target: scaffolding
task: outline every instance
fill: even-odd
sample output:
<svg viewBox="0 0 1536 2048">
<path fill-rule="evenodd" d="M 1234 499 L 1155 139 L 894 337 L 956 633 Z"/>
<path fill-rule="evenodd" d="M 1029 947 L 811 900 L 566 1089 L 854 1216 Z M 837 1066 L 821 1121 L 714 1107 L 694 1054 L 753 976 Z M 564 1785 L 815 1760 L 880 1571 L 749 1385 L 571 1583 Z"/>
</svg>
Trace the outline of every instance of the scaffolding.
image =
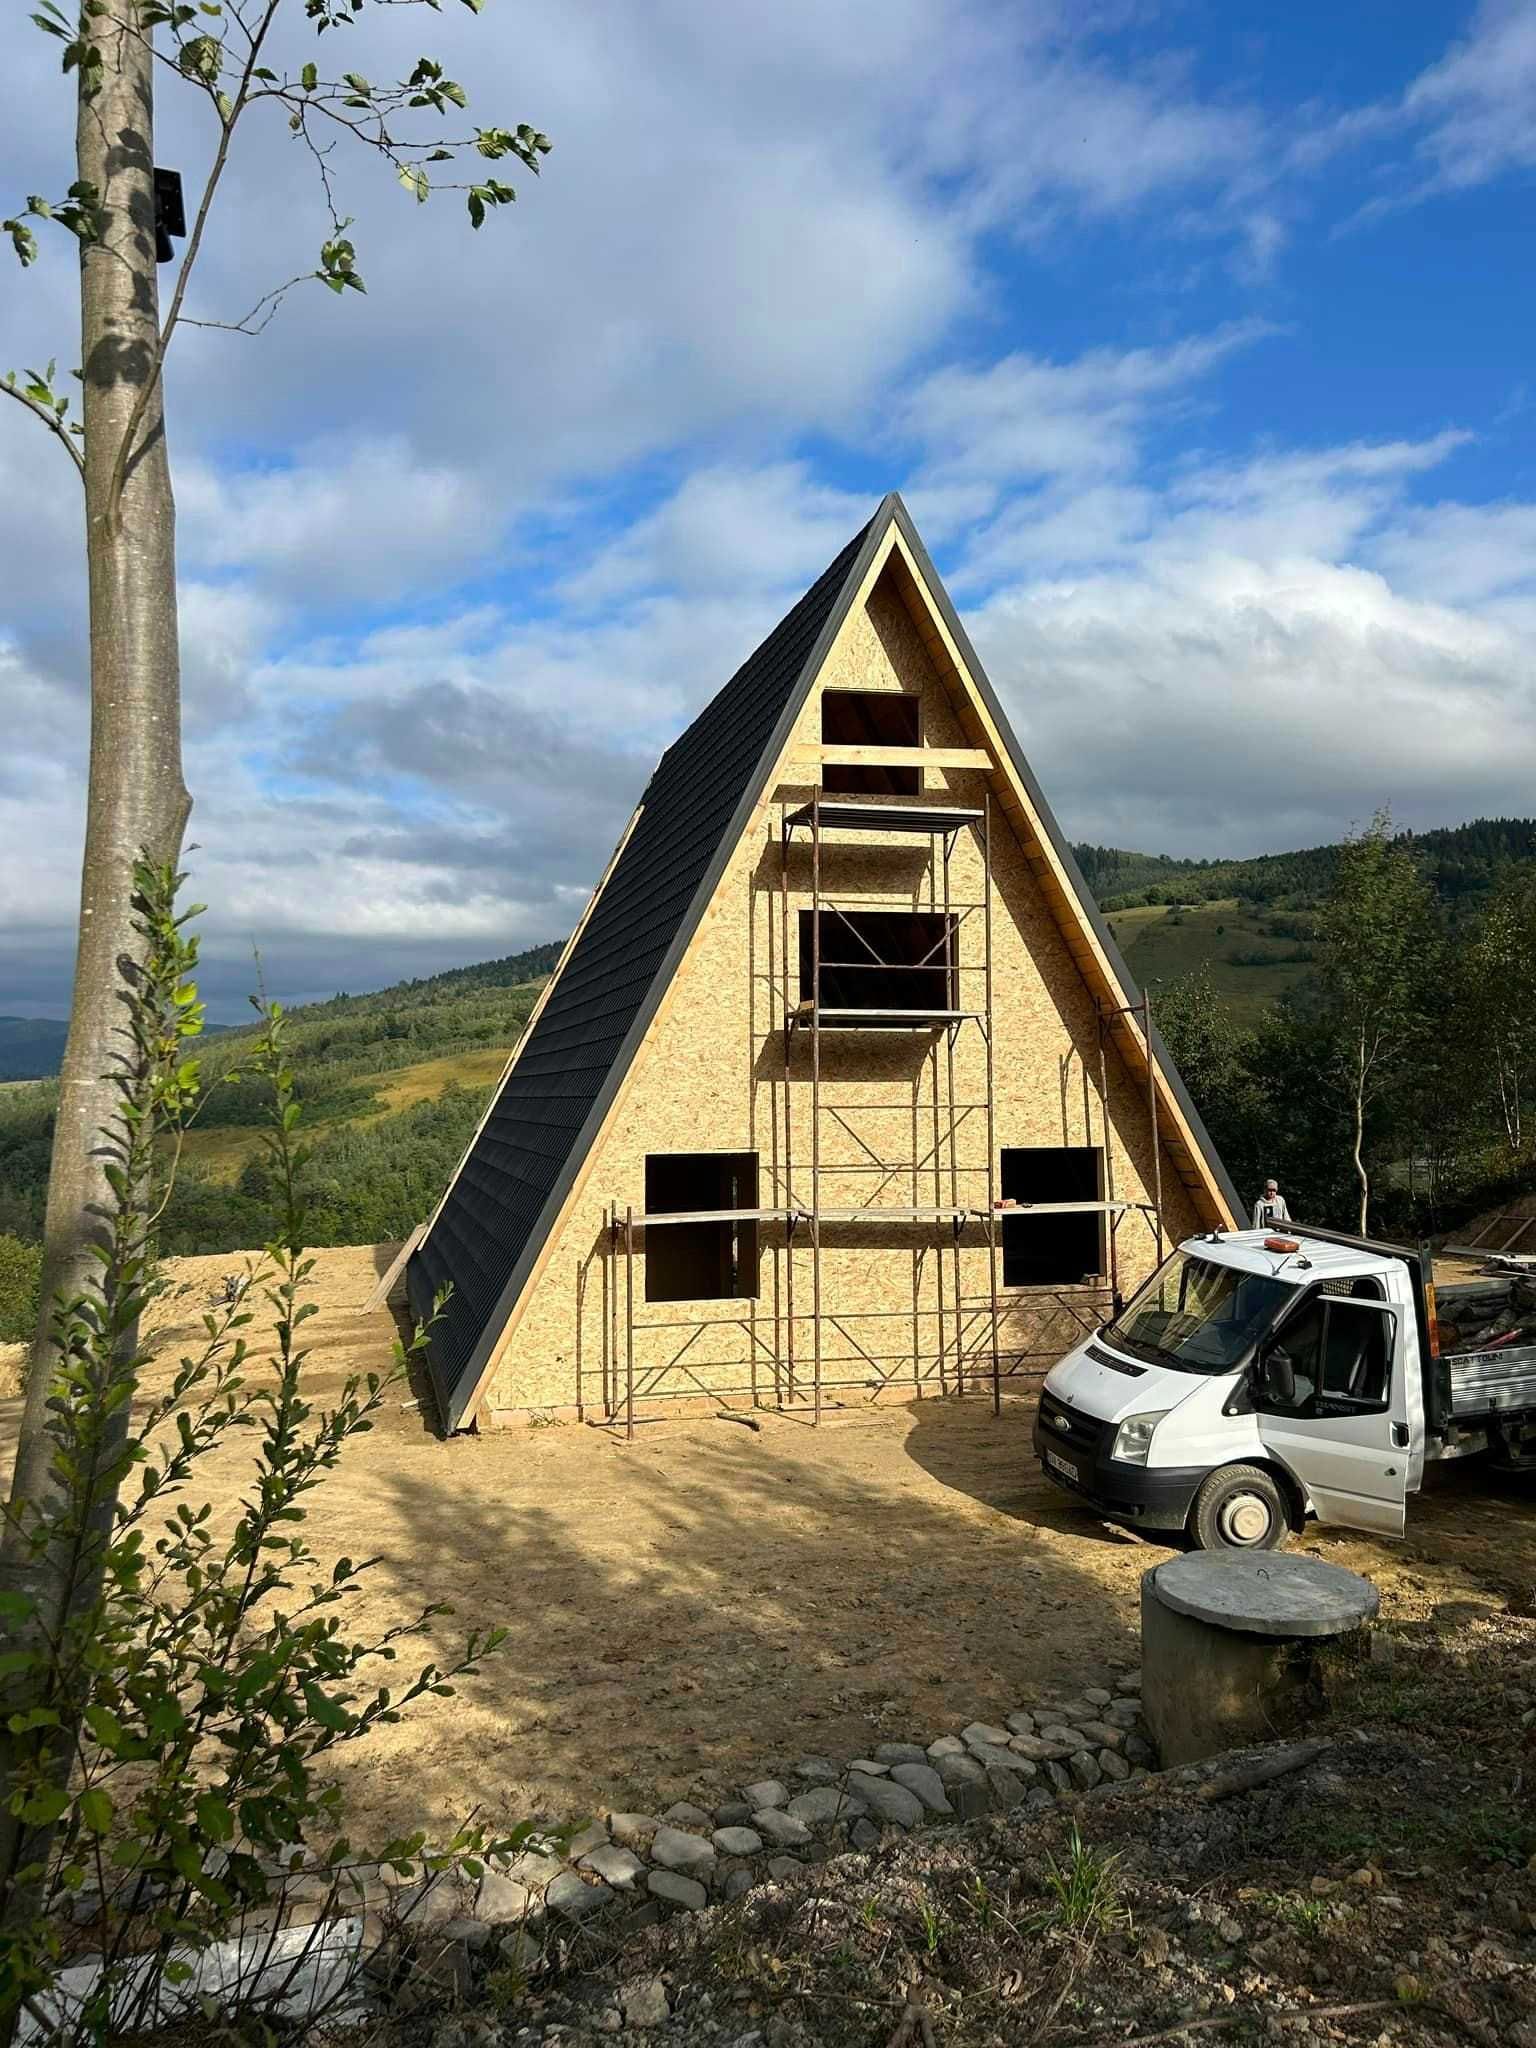
<svg viewBox="0 0 1536 2048">
<path fill-rule="evenodd" d="M 1008 1217 L 1093 1212 L 1104 1216 L 1108 1293 L 1120 1302 L 1118 1236 L 1126 1215 L 1141 1214 L 1155 1232 L 1159 1262 L 1163 1247 L 1160 1145 L 1149 997 L 1118 1011 L 1097 1005 L 1098 1086 L 1104 1151 L 1103 1200 L 1000 1203 L 995 1113 L 991 794 L 978 804 L 828 800 L 818 789 L 808 803 L 781 809 L 778 834 L 778 951 L 771 1030 L 782 1042 L 781 1202 L 763 1207 L 647 1213 L 609 1203 L 609 1355 L 614 1377 L 604 1406 L 633 1438 L 637 1400 L 746 1397 L 754 1409 L 764 1404 L 763 1375 L 771 1375 L 771 1406 L 819 1425 L 826 1397 L 855 1391 L 876 1399 L 907 1367 L 916 1383 L 961 1395 L 984 1378 L 1000 1414 L 1003 1373 L 999 1329 L 1001 1227 Z M 764 1225 L 783 1233 L 782 1292 L 770 1316 L 760 1316 L 755 1297 L 739 1298 L 741 1312 L 682 1317 L 636 1320 L 634 1254 L 648 1229 L 687 1224 Z M 887 906 L 868 892 L 844 895 L 825 886 L 827 834 L 888 834 L 927 845 L 925 914 L 937 920 L 937 935 L 915 960 L 885 958 L 868 934 L 867 913 Z M 891 1308 L 846 1308 L 830 1300 L 823 1270 L 824 1231 L 860 1226 L 931 1233 L 935 1299 Z M 1109 1113 L 1108 1055 L 1114 1027 L 1133 1016 L 1145 1034 L 1155 1195 L 1153 1203 L 1117 1199 Z M 927 1098 L 851 1100 L 827 1090 L 826 1040 L 844 1048 L 864 1033 L 917 1035 L 928 1040 L 922 1067 L 933 1076 Z M 796 907 L 809 912 L 809 959 L 791 941 L 791 853 L 800 834 L 810 847 L 810 890 L 796 892 Z M 847 983 L 860 975 L 917 975 L 911 1002 L 851 1003 Z M 984 1080 L 978 1100 L 956 1092 L 956 1046 L 967 1030 L 980 1035 Z M 708 1336 L 738 1331 L 746 1337 L 748 1378 L 725 1386 L 712 1375 L 742 1362 L 702 1355 Z M 979 857 L 981 888 L 974 900 L 956 897 L 951 869 L 957 846 L 968 836 Z M 796 1051 L 809 1059 L 809 1161 L 796 1162 Z M 864 1114 L 906 1115 L 912 1141 L 900 1150 L 855 1128 Z M 636 1333 L 678 1337 L 677 1349 L 661 1363 L 636 1363 Z M 873 1183 L 864 1200 L 851 1204 L 824 1200 L 826 1186 L 851 1175 Z M 1067 1295 L 1105 1293 L 1099 1285 L 1043 1290 L 1087 1332 L 1093 1328 Z M 965 1295 L 965 1249 L 984 1250 L 985 1291 Z M 812 1301 L 803 1311 L 795 1303 L 796 1250 L 808 1250 Z M 986 1145 L 981 1160 L 962 1160 L 962 1135 L 980 1118 Z M 832 1160 L 824 1142 L 833 1130 L 852 1140 L 861 1157 Z M 879 1332 L 891 1323 L 910 1325 L 911 1343 L 888 1350 Z M 824 959 L 824 929 L 846 933 L 845 958 Z M 900 1186 L 913 1198 L 898 1205 L 882 1198 Z M 849 1349 L 828 1359 L 829 1332 Z M 888 905 L 910 913 L 920 907 L 905 897 Z"/>
</svg>

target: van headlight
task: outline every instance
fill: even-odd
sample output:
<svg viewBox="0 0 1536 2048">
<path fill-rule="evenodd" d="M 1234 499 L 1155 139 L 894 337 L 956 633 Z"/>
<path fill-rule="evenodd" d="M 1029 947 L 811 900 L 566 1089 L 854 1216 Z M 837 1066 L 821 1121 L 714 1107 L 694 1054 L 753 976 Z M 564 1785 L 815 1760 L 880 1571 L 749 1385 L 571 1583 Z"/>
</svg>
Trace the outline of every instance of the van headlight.
<svg viewBox="0 0 1536 2048">
<path fill-rule="evenodd" d="M 1113 1460 L 1143 1467 L 1147 1462 L 1153 1431 L 1168 1411 L 1156 1411 L 1128 1417 L 1119 1424 L 1111 1455 Z"/>
</svg>

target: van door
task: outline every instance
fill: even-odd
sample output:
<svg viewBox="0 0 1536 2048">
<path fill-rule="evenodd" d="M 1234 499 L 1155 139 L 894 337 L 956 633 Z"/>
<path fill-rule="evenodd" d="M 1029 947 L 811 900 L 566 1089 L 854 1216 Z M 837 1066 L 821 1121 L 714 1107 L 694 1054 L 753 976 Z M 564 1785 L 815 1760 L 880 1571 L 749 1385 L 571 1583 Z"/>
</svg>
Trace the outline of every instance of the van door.
<svg viewBox="0 0 1536 2048">
<path fill-rule="evenodd" d="M 1263 1442 L 1305 1489 L 1320 1521 L 1399 1537 L 1404 1531 L 1410 1436 L 1407 1410 L 1405 1345 L 1412 1333 L 1373 1280 L 1358 1280 L 1348 1295 L 1319 1288 L 1309 1294 L 1264 1347 L 1257 1364 L 1253 1398 Z"/>
</svg>

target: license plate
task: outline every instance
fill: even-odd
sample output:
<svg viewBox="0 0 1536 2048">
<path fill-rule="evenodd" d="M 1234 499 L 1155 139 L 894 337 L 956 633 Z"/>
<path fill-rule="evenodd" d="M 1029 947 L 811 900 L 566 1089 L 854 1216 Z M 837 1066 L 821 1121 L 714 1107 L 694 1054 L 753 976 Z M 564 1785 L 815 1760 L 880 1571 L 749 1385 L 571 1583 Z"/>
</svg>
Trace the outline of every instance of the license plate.
<svg viewBox="0 0 1536 2048">
<path fill-rule="evenodd" d="M 1047 1465 L 1075 1483 L 1079 1483 L 1079 1470 L 1074 1464 L 1051 1451 L 1047 1450 L 1044 1454 Z"/>
</svg>

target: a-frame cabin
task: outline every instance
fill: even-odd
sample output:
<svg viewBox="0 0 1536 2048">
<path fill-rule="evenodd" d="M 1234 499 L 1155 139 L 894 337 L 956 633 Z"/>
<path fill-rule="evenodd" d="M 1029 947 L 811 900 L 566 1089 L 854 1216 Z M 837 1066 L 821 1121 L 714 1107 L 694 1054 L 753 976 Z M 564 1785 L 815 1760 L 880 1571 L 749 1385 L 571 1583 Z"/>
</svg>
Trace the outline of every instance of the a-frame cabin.
<svg viewBox="0 0 1536 2048">
<path fill-rule="evenodd" d="M 901 500 L 893 494 L 659 762 L 460 1167 L 407 1265 L 408 1297 L 419 1318 L 450 1288 L 428 1350 L 443 1422 L 451 1429 L 559 1411 L 632 1425 L 689 1398 L 819 1412 L 879 1396 L 1024 1390 L 1185 1234 L 1235 1225 L 1238 1200 L 1086 888 Z"/>
</svg>

